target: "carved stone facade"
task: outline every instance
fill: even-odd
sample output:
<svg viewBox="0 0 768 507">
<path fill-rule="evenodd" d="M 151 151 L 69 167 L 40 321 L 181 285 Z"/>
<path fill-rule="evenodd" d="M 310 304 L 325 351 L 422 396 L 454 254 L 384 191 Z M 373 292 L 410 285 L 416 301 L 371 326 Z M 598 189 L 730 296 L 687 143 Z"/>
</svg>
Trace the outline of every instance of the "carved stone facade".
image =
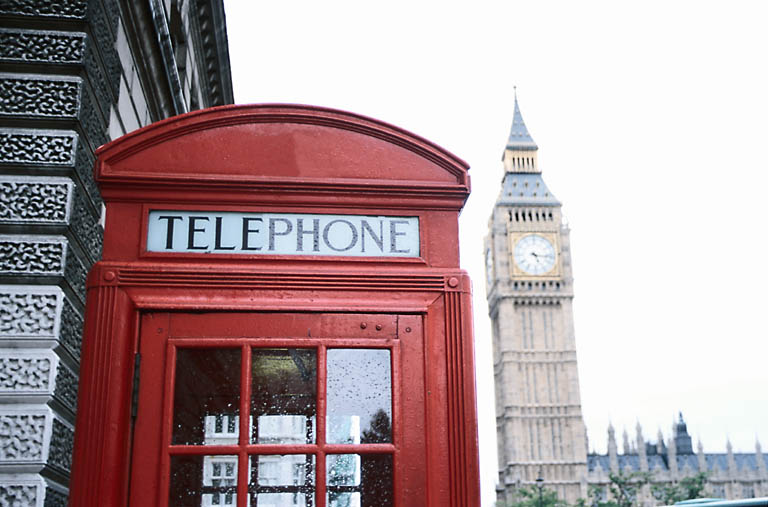
<svg viewBox="0 0 768 507">
<path fill-rule="evenodd" d="M 560 498 L 571 503 L 587 496 L 587 448 L 585 428 L 581 411 L 572 308 L 573 286 L 569 237 L 569 229 L 563 223 L 560 203 L 547 188 L 538 166 L 537 147 L 527 131 L 516 100 L 513 125 L 503 158 L 505 168 L 502 189 L 489 222 L 489 233 L 486 240 L 487 292 L 493 336 L 499 481 L 497 495 L 502 505 L 519 500 L 519 488 L 538 485 L 541 477 L 544 486 L 557 492 Z"/>
<path fill-rule="evenodd" d="M 759 440 L 755 445 L 755 453 L 735 453 L 729 440 L 726 445 L 726 453 L 705 453 L 703 444 L 699 441 L 695 450 L 681 413 L 678 421 L 674 423 L 670 435 L 665 441 L 663 433 L 659 430 L 656 442 L 647 441 L 643 435 L 641 425 L 637 424 L 632 440 L 624 429 L 622 451 L 619 452 L 614 429 L 611 424 L 608 429 L 607 454 L 603 455 L 594 453 L 588 455 L 588 484 L 599 496 L 607 499 L 610 495 L 610 474 L 647 474 L 650 482 L 639 489 L 637 504 L 646 507 L 666 504 L 664 497 L 657 492 L 660 487 L 669 486 L 702 473 L 706 475 L 703 497 L 718 498 L 731 500 L 768 497 L 768 457 L 763 454 Z"/>
<path fill-rule="evenodd" d="M 7 0 L 0 3 L 0 225 L 0 505 L 66 506 L 77 397 L 77 385 L 87 269 L 101 256 L 101 200 L 91 175 L 96 147 L 131 130 L 192 109 L 233 103 L 223 4 L 220 0 L 149 0 L 141 3 L 124 0 Z"/>
</svg>

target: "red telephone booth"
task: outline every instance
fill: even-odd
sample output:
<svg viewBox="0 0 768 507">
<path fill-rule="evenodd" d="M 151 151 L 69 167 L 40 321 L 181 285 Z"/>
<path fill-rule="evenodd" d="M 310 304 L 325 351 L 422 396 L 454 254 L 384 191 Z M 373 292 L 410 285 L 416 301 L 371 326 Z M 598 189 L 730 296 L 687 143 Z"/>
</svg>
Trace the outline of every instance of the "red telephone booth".
<svg viewBox="0 0 768 507">
<path fill-rule="evenodd" d="M 458 215 L 470 191 L 466 163 L 429 142 L 388 124 L 353 114 L 305 106 L 250 105 L 204 110 L 157 123 L 110 143 L 97 152 L 96 176 L 107 208 L 103 258 L 90 272 L 70 499 L 73 506 L 473 506 L 480 505 L 469 278 L 458 267 Z"/>
</svg>

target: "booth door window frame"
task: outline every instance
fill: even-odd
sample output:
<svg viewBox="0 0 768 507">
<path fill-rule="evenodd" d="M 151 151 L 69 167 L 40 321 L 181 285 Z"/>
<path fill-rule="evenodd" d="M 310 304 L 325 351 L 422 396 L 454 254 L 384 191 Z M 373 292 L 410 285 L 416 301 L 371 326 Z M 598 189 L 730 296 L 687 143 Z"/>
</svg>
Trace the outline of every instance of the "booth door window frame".
<svg viewBox="0 0 768 507">
<path fill-rule="evenodd" d="M 404 395 L 403 390 L 420 387 L 402 385 L 402 370 L 418 371 L 408 379 L 424 377 L 423 336 L 420 316 L 337 314 L 242 313 L 166 314 L 155 313 L 142 315 L 139 345 L 140 375 L 133 441 L 130 505 L 185 506 L 218 506 L 291 505 L 340 507 L 350 505 L 405 505 L 404 494 L 414 501 L 424 492 L 402 483 L 405 467 L 413 474 L 413 463 L 424 459 L 424 449 L 404 442 L 424 441 L 423 418 L 407 416 L 409 423 L 402 422 L 401 412 L 424 413 L 423 400 L 417 395 Z M 407 329 L 407 354 L 403 354 L 402 329 Z"/>
</svg>

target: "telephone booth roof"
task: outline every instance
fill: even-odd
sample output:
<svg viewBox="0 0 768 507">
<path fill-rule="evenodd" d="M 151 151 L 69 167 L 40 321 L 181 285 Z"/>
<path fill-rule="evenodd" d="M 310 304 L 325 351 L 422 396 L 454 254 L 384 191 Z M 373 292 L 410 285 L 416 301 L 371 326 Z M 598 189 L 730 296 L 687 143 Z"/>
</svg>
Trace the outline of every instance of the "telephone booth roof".
<svg viewBox="0 0 768 507">
<path fill-rule="evenodd" d="M 368 117 L 332 109 L 301 105 L 258 104 L 225 106 L 198 111 L 149 125 L 103 146 L 97 150 L 96 179 L 106 202 L 154 199 L 181 202 L 190 191 L 198 201 L 201 192 L 215 202 L 250 203 L 327 203 L 330 192 L 339 203 L 366 205 L 384 204 L 387 208 L 421 206 L 460 210 L 469 193 L 468 165 L 453 154 L 422 138 L 397 127 Z"/>
</svg>

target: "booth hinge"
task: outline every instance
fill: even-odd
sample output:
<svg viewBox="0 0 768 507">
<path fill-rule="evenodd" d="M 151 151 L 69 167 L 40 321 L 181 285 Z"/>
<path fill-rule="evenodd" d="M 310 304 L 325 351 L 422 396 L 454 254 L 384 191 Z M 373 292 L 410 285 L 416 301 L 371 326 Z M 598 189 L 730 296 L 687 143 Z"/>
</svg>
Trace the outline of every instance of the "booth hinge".
<svg viewBox="0 0 768 507">
<path fill-rule="evenodd" d="M 139 390 L 140 374 L 140 369 L 141 355 L 137 352 L 135 355 L 134 362 L 133 385 L 132 389 L 131 410 L 131 417 L 134 422 L 136 418 L 138 413 Z"/>
</svg>

